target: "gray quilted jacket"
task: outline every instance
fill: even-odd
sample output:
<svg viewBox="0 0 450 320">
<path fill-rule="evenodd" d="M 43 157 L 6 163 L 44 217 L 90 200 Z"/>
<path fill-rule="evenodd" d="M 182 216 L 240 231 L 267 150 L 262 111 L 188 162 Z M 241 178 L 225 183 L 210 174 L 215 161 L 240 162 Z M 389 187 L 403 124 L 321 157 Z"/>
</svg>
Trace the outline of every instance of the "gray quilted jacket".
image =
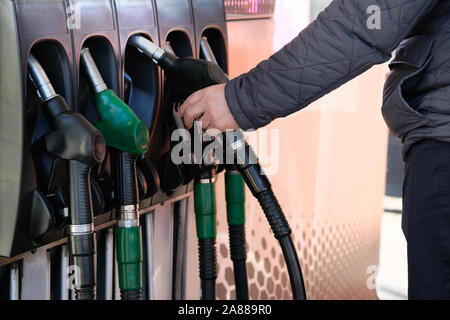
<svg viewBox="0 0 450 320">
<path fill-rule="evenodd" d="M 258 128 L 266 125 L 276 118 L 286 116 L 303 108 L 309 104 L 375 65 L 388 61 L 391 57 L 391 52 L 397 49 L 394 59 L 389 64 L 391 71 L 384 87 L 382 114 L 392 133 L 402 139 L 404 157 L 413 143 L 424 138 L 437 139 L 450 142 L 450 0 L 335 0 L 315 20 L 293 40 L 282 49 L 250 71 L 230 81 L 226 87 L 226 98 L 232 113 L 238 123 L 243 129 Z M 368 28 L 367 20 L 373 15 L 366 9 L 375 3 L 381 10 L 380 29 Z"/>
</svg>

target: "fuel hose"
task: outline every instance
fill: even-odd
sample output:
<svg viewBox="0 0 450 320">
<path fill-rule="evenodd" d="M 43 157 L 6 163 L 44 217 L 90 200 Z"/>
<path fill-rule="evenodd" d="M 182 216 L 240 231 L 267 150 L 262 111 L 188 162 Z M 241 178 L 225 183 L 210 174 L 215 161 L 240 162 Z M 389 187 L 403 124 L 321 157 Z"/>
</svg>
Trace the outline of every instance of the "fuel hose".
<svg viewBox="0 0 450 320">
<path fill-rule="evenodd" d="M 244 181 L 238 170 L 232 165 L 226 166 L 225 183 L 226 203 L 229 238 L 230 256 L 233 263 L 234 276 L 236 295 L 236 300 L 249 300 L 248 285 L 248 280 L 246 266 L 247 253 L 246 252 L 245 217 L 245 188 Z M 200 46 L 201 52 L 205 60 L 217 64 L 217 61 L 208 41 L 207 37 L 202 37 L 200 41 Z"/>
<path fill-rule="evenodd" d="M 149 138 L 148 131 L 145 125 L 136 115 L 112 90 L 108 89 L 100 73 L 88 48 L 84 48 L 81 53 L 81 60 L 91 85 L 95 93 L 95 99 L 96 109 L 100 119 L 95 126 L 102 131 L 107 145 L 111 147 L 112 170 L 114 177 L 115 192 L 117 203 L 116 209 L 117 221 L 114 233 L 118 267 L 119 286 L 122 300 L 140 300 L 142 285 L 142 265 L 141 232 L 139 222 L 139 197 L 136 166 L 137 157 L 147 151 L 149 144 Z"/>
</svg>

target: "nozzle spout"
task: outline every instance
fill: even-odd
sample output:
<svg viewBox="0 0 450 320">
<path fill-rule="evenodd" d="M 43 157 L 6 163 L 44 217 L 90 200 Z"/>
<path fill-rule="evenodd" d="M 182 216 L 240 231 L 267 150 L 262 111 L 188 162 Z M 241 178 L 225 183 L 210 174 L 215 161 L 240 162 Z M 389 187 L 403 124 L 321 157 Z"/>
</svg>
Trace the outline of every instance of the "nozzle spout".
<svg viewBox="0 0 450 320">
<path fill-rule="evenodd" d="M 217 61 L 213 52 L 209 44 L 207 37 L 203 36 L 200 41 L 200 48 L 201 52 L 206 60 L 214 63 L 217 64 Z"/>
<path fill-rule="evenodd" d="M 29 74 L 37 89 L 42 100 L 45 101 L 49 100 L 57 95 L 47 75 L 38 60 L 34 56 L 31 52 L 28 57 L 28 70 Z"/>
<path fill-rule="evenodd" d="M 108 89 L 100 73 L 88 48 L 84 48 L 81 52 L 81 62 L 95 92 L 95 93 L 99 93 L 104 91 Z"/>
<path fill-rule="evenodd" d="M 166 52 L 155 44 L 143 36 L 139 35 L 133 35 L 129 40 L 129 44 L 135 47 L 141 51 L 150 58 L 157 64 L 160 62 Z"/>
</svg>

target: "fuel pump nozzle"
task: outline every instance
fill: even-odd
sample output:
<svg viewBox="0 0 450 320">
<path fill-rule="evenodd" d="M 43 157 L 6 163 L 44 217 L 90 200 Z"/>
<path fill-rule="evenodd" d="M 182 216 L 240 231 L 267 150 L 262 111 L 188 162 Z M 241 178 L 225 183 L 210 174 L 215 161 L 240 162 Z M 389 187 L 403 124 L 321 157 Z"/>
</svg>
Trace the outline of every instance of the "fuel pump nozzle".
<svg viewBox="0 0 450 320">
<path fill-rule="evenodd" d="M 274 194 L 267 176 L 263 173 L 253 149 L 247 143 L 241 130 L 236 130 L 235 135 L 227 136 L 224 146 L 226 151 L 233 157 L 236 169 L 240 172 L 251 192 L 258 200 L 275 236 L 278 240 L 282 249 L 288 270 L 294 299 L 306 299 L 302 274 L 298 257 L 291 236 L 291 230 L 282 210 Z M 173 73 L 185 80 L 184 84 L 191 93 L 209 86 L 227 82 L 228 78 L 218 65 L 208 61 L 190 58 L 179 58 L 168 52 L 164 52 L 145 38 L 136 34 L 129 42 L 152 59 L 166 72 Z M 252 157 L 256 162 L 251 161 Z"/>
<path fill-rule="evenodd" d="M 87 47 L 81 51 L 81 61 L 95 94 L 96 109 L 100 119 L 95 126 L 100 129 L 105 136 L 106 144 L 114 148 L 111 153 L 112 157 L 112 169 L 115 179 L 115 192 L 118 201 L 117 206 L 118 218 L 115 230 L 115 238 L 119 277 L 119 286 L 121 290 L 121 299 L 126 300 L 139 300 L 141 296 L 142 281 L 141 277 L 142 271 L 141 233 L 139 223 L 139 199 L 136 166 L 136 161 L 138 157 L 146 152 L 149 146 L 149 135 L 146 126 L 136 115 L 113 91 L 108 89 Z"/>
<path fill-rule="evenodd" d="M 157 46 L 149 40 L 140 35 L 135 35 L 130 38 L 129 43 L 150 58 L 164 70 L 168 72 L 178 74 L 176 75 L 186 80 L 185 85 L 194 91 L 196 91 L 202 88 L 213 85 L 226 82 L 228 78 L 226 75 L 217 64 L 207 61 L 188 57 L 184 58 L 180 58 L 168 51 L 165 51 Z"/>
<path fill-rule="evenodd" d="M 75 298 L 80 300 L 95 299 L 95 268 L 94 260 L 95 246 L 92 202 L 90 190 L 90 170 L 92 165 L 102 162 L 105 156 L 106 147 L 103 135 L 79 113 L 72 112 L 61 95 L 56 94 L 44 70 L 36 58 L 31 53 L 28 58 L 28 66 L 29 74 L 36 87 L 48 120 L 53 131 L 44 137 L 45 146 L 48 152 L 55 156 L 69 161 L 70 221 L 68 233 L 71 264 L 77 267 L 75 275 Z"/>
<path fill-rule="evenodd" d="M 95 125 L 104 135 L 108 145 L 120 150 L 135 154 L 142 154 L 146 152 L 149 146 L 149 138 L 148 131 L 145 125 L 136 115 L 112 90 L 108 89 L 104 82 L 88 48 L 84 48 L 81 52 L 81 62 L 87 75 L 91 85 L 95 93 L 95 102 L 98 115 L 100 119 Z"/>
<path fill-rule="evenodd" d="M 42 101 L 46 101 L 52 98 L 57 96 L 57 95 L 47 75 L 42 67 L 38 61 L 31 52 L 28 58 L 28 69 L 30 78 L 34 84 L 37 90 L 38 95 Z"/>
</svg>

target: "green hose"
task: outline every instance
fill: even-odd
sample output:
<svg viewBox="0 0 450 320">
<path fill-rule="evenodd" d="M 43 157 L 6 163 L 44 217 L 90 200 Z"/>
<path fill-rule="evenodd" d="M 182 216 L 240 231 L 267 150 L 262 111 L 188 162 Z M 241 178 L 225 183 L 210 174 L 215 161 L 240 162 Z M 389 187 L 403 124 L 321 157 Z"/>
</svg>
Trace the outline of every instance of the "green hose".
<svg viewBox="0 0 450 320">
<path fill-rule="evenodd" d="M 140 290 L 142 286 L 141 276 L 142 272 L 141 236 L 140 226 L 135 227 L 124 228 L 118 227 L 115 228 L 116 249 L 119 277 L 119 286 L 121 290 L 132 291 Z"/>
<path fill-rule="evenodd" d="M 247 272 L 246 267 L 246 246 L 245 223 L 245 186 L 244 181 L 241 175 L 238 171 L 228 167 L 225 174 L 225 184 L 227 215 L 227 219 L 229 231 L 230 257 L 233 262 L 234 270 L 234 276 L 237 300 L 249 300 Z"/>
<path fill-rule="evenodd" d="M 118 204 L 118 221 L 115 228 L 115 241 L 117 256 L 119 285 L 122 300 L 137 300 L 141 299 L 142 274 L 141 233 L 139 223 L 136 165 L 137 155 L 141 155 L 148 149 L 149 141 L 148 131 L 145 125 L 135 114 L 113 91 L 109 89 L 95 94 L 96 108 L 100 119 L 95 125 L 104 134 L 107 145 L 116 149 L 111 149 L 112 168 L 115 178 L 115 187 Z"/>
<path fill-rule="evenodd" d="M 202 300 L 215 300 L 215 284 L 217 276 L 216 271 L 216 248 L 215 244 L 216 238 L 216 210 L 215 187 L 215 181 L 213 176 L 205 179 L 196 178 L 194 185 L 194 207 L 196 219 L 196 226 L 198 241 L 200 278 L 201 280 Z"/>
<path fill-rule="evenodd" d="M 216 212 L 215 189 L 215 182 L 196 182 L 194 185 L 194 206 L 196 219 L 196 223 L 197 237 L 200 239 L 211 239 L 216 237 Z"/>
<path fill-rule="evenodd" d="M 227 219 L 228 225 L 233 226 L 240 226 L 245 225 L 245 186 L 244 181 L 242 177 L 238 171 L 231 170 L 227 169 L 225 176 L 226 205 L 227 209 Z"/>
<path fill-rule="evenodd" d="M 139 224 L 139 211 L 138 207 L 139 201 L 137 190 L 136 164 L 137 156 L 143 154 L 148 149 L 149 141 L 148 131 L 145 125 L 125 103 L 119 99 L 113 91 L 105 90 L 95 95 L 96 107 L 100 119 L 95 125 L 104 134 L 107 145 L 116 148 L 111 150 L 112 170 L 114 175 L 116 195 L 118 202 L 117 223 L 115 229 L 115 239 L 118 267 L 119 286 L 122 300 L 137 300 L 141 299 L 142 275 L 141 232 Z"/>
</svg>

